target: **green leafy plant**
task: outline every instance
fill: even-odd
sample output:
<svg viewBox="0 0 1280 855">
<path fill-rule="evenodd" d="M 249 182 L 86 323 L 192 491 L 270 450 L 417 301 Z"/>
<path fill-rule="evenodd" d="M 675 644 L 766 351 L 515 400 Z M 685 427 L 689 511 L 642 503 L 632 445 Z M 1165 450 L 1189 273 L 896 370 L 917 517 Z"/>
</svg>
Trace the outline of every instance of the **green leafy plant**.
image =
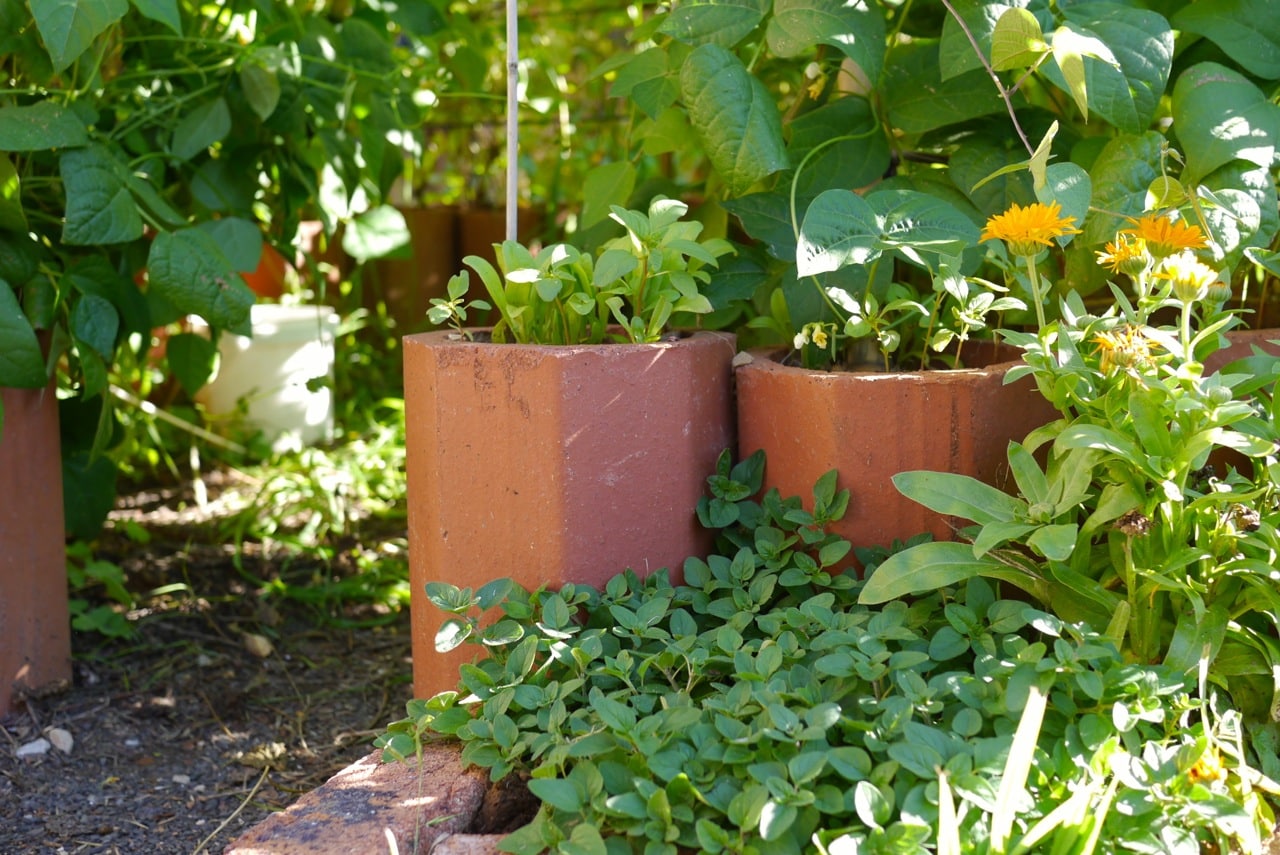
<svg viewBox="0 0 1280 855">
<path fill-rule="evenodd" d="M 755 2 L 677 2 L 656 11 L 632 35 L 637 52 L 609 63 L 614 93 L 634 108 L 636 149 L 663 162 L 676 182 L 731 215 L 762 252 L 744 252 L 729 286 L 754 315 L 746 330 L 780 345 L 801 344 L 808 362 L 864 362 L 830 351 L 839 336 L 869 336 L 893 363 L 908 367 L 931 362 L 932 347 L 949 345 L 944 328 L 961 334 L 986 311 L 1002 326 L 1029 319 L 1010 305 L 992 308 L 1005 294 L 1034 309 L 1036 295 L 999 245 L 979 246 L 978 229 L 1009 205 L 1056 204 L 1081 232 L 1041 269 L 1045 290 L 1108 296 L 1093 256 L 1124 222 L 1154 208 L 1187 205 L 1214 243 L 1239 299 L 1260 307 L 1273 277 L 1247 261 L 1246 252 L 1274 246 L 1278 229 L 1275 154 L 1280 111 L 1268 96 L 1280 76 L 1274 32 L 1256 29 L 1263 3 L 1228 0 L 1176 0 L 1153 7 L 1100 2 L 1003 4 L 974 0 L 845 3 L 838 0 L 762 0 Z M 1255 33 L 1247 47 L 1234 33 Z"/>
<path fill-rule="evenodd" d="M 1218 351 L 1235 316 L 1222 311 L 1218 273 L 1178 246 L 1155 247 L 1156 236 L 1198 243 L 1198 232 L 1152 221 L 1118 237 L 1101 260 L 1132 277 L 1135 301 L 1114 285 L 1115 307 L 1099 315 L 1089 314 L 1076 294 L 1064 301 L 1062 318 L 1036 334 L 1010 334 L 1026 350 L 1026 363 L 1014 375 L 1029 373 L 1062 417 L 1008 448 L 1016 496 L 951 473 L 906 472 L 894 477 L 899 491 L 935 510 L 977 523 L 963 542 L 918 544 L 885 560 L 869 578 L 861 599 L 872 604 L 982 574 L 1017 586 L 1070 620 L 1089 621 L 1140 662 L 1160 661 L 1184 673 L 1204 672 L 1256 728 L 1270 722 L 1280 694 L 1273 672 L 1280 653 L 1274 641 L 1279 611 L 1272 578 L 1280 547 L 1277 455 L 1280 443 L 1274 387 L 1280 359 L 1258 352 L 1241 364 L 1206 372 L 1204 361 Z M 1160 312 L 1175 319 L 1167 325 L 1153 322 Z"/>
<path fill-rule="evenodd" d="M 0 4 L 0 45 L 9 82 L 0 103 L 0 386 L 42 387 L 56 374 L 65 399 L 63 420 L 95 425 L 88 443 L 66 455 L 74 494 L 111 497 L 116 469 L 102 452 L 123 440 L 114 412 L 120 400 L 141 401 L 135 393 L 156 369 L 174 374 L 189 394 L 208 380 L 216 362 L 216 339 L 222 330 L 245 330 L 254 296 L 241 277 L 258 267 L 265 238 L 292 253 L 300 219 L 321 218 L 329 235 L 344 221 L 352 245 L 367 245 L 381 218 L 381 198 L 404 161 L 403 133 L 420 121 L 420 83 L 429 57 L 424 40 L 445 22 L 431 3 L 409 10 L 363 4 L 318 15 L 284 2 L 210 7 L 192 3 L 134 4 L 87 0 L 72 5 L 6 0 Z M 213 331 L 213 341 L 184 331 L 170 337 L 162 360 L 148 360 L 153 330 L 190 315 L 201 316 Z"/>
<path fill-rule="evenodd" d="M 581 586 L 528 591 L 502 579 L 474 591 L 433 583 L 427 596 L 449 616 L 436 638 L 439 650 L 476 643 L 487 656 L 462 668 L 459 690 L 410 703 L 407 716 L 378 740 L 388 760 L 413 756 L 423 739 L 458 738 L 464 761 L 489 769 L 493 779 L 519 774 L 543 804 L 535 819 L 501 844 L 509 852 L 912 853 L 928 852 L 1159 851 L 1195 853 L 1204 842 L 1256 851 L 1273 820 L 1257 789 L 1267 783 L 1242 758 L 1236 717 L 1196 702 L 1184 674 L 1125 661 L 1107 639 L 1018 602 L 1000 599 L 982 578 L 872 610 L 857 603 L 861 581 L 838 568 L 850 544 L 823 532 L 822 523 L 842 514 L 848 495 L 834 491 L 834 473 L 815 485 L 814 513 L 772 491 L 759 497 L 763 462 L 759 455 L 732 467 L 724 457 L 698 514 L 720 530 L 717 553 L 685 562 L 683 585 L 661 570 L 643 581 L 630 571 L 615 577 L 600 591 Z"/>
<path fill-rule="evenodd" d="M 650 203 L 647 213 L 614 207 L 611 216 L 627 233 L 604 244 L 594 255 L 566 244 L 554 244 L 535 252 L 512 240 L 497 246 L 500 273 L 485 259 L 472 255 L 465 260 L 479 275 L 500 317 L 492 332 L 492 340 L 539 344 L 583 344 L 610 341 L 655 342 L 665 334 L 673 313 L 706 314 L 714 308 L 701 290 L 718 258 L 732 250 L 724 239 L 698 240 L 702 224 L 681 219 L 689 206 L 660 196 Z M 435 303 L 435 320 L 461 321 L 466 316 L 461 297 L 469 283 L 469 274 L 464 271 L 449 282 L 450 301 Z"/>
</svg>

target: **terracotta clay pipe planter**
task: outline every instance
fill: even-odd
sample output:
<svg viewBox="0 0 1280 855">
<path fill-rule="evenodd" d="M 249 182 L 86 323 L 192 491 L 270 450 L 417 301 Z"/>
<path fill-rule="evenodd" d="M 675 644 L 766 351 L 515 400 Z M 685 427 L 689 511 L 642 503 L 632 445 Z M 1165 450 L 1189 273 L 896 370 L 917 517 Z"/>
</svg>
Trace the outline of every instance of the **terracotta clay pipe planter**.
<svg viewBox="0 0 1280 855">
<path fill-rule="evenodd" d="M 62 477 L 57 400 L 52 385 L 44 389 L 0 389 L 4 415 L 3 432 L 0 436 L 0 717 L 11 710 L 20 693 L 45 691 L 68 683 L 71 677 L 70 630 L 68 607 Z"/>
<path fill-rule="evenodd" d="M 685 557 L 709 551 L 712 537 L 697 524 L 695 508 L 719 454 L 734 443 L 731 391 L 734 338 L 730 334 L 702 332 L 659 343 L 557 347 L 473 342 L 447 330 L 404 337 L 411 605 L 415 694 L 422 698 L 457 686 L 458 667 L 475 656 L 470 644 L 443 656 L 434 651 L 434 637 L 445 616 L 427 602 L 423 586 L 434 580 L 474 589 L 496 578 L 511 577 L 528 588 L 580 583 L 599 586 L 627 567 L 643 575 L 668 566 L 677 578 Z"/>
<path fill-rule="evenodd" d="M 784 496 L 811 497 L 813 483 L 832 468 L 839 471 L 838 486 L 852 492 L 848 512 L 832 529 L 857 547 L 884 546 L 926 531 L 939 539 L 951 539 L 954 526 L 968 523 L 943 518 L 899 494 L 890 479 L 900 471 L 929 470 L 969 474 L 1003 489 L 1009 480 L 1006 445 L 1057 417 L 1056 411 L 1041 398 L 1029 376 L 1006 386 L 1005 373 L 1020 360 L 1021 351 L 1013 347 L 969 344 L 967 361 L 974 368 L 894 373 L 807 370 L 782 364 L 770 352 L 754 351 L 740 359 L 737 370 L 739 456 L 744 457 L 762 448 L 766 453 L 766 487 L 778 487 Z"/>
</svg>

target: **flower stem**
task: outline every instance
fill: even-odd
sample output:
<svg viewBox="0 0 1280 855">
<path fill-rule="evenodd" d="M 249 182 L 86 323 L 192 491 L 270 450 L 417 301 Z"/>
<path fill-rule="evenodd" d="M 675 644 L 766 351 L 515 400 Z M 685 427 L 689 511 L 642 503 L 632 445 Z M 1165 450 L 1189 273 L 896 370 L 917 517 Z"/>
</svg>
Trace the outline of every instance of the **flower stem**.
<svg viewBox="0 0 1280 855">
<path fill-rule="evenodd" d="M 1032 297 L 1034 303 L 1039 329 L 1045 329 L 1046 321 L 1043 304 L 1043 299 L 1040 287 L 1040 281 L 1034 260 L 1034 256 L 1024 256 L 1026 262 Z"/>
</svg>

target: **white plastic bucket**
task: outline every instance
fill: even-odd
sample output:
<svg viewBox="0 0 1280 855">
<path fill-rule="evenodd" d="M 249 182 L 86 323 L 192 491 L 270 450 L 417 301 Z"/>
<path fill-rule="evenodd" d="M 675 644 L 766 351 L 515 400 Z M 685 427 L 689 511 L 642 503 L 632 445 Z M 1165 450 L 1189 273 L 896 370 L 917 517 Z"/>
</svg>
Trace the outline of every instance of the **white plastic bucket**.
<svg viewBox="0 0 1280 855">
<path fill-rule="evenodd" d="M 332 438 L 333 430 L 333 401 L 331 389 L 335 356 L 334 342 L 339 316 L 328 306 L 288 306 L 273 304 L 255 304 L 251 309 L 252 338 L 224 333 L 219 341 L 220 363 L 216 378 L 196 395 L 212 417 L 234 414 L 241 400 L 245 406 L 245 422 L 249 428 L 261 430 L 277 452 L 296 449 Z M 318 378 L 326 381 L 312 389 L 307 385 Z"/>
</svg>

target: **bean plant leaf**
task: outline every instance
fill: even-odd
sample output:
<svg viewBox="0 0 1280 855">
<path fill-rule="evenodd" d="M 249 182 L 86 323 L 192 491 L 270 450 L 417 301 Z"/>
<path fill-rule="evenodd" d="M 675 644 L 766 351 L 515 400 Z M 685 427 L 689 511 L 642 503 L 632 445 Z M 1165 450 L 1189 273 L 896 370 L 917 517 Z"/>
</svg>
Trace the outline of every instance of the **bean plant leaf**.
<svg viewBox="0 0 1280 855">
<path fill-rule="evenodd" d="M 217 365 L 218 353 L 217 348 L 207 336 L 190 333 L 180 333 L 170 337 L 166 344 L 166 356 L 169 367 L 185 392 L 191 395 L 207 384 L 212 376 Z"/>
<path fill-rule="evenodd" d="M 1277 139 L 1280 135 L 1280 107 L 1270 102 L 1264 93 L 1238 72 L 1216 63 L 1204 62 L 1191 67 L 1180 76 L 1174 86 L 1172 97 L 1172 116 L 1188 167 L 1183 179 L 1185 183 L 1197 182 L 1219 167 L 1239 158 L 1266 169 L 1274 160 Z"/>
<path fill-rule="evenodd" d="M 163 24 L 177 35 L 182 36 L 182 25 L 177 0 L 130 0 L 135 8 L 145 17 Z"/>
<path fill-rule="evenodd" d="M 21 203 L 21 183 L 20 178 L 10 158 L 6 155 L 0 154 L 0 231 L 21 232 L 25 233 L 28 229 L 26 215 Z"/>
<path fill-rule="evenodd" d="M 732 47 L 748 35 L 764 18 L 770 4 L 768 0 L 694 0 L 694 2 L 682 3 L 672 9 L 658 30 L 690 46 L 711 42 L 727 49 Z"/>
<path fill-rule="evenodd" d="M 261 229 L 250 220 L 238 217 L 222 217 L 217 219 L 203 222 L 195 226 L 211 236 L 238 273 L 251 272 L 257 269 L 263 252 L 263 239 Z"/>
<path fill-rule="evenodd" d="M 88 142 L 88 134 L 84 123 L 75 112 L 60 104 L 50 101 L 43 101 L 25 106 L 10 106 L 0 107 L 0 151 L 38 151 L 82 146 Z"/>
<path fill-rule="evenodd" d="M 638 54 L 618 69 L 611 90 L 613 97 L 628 98 L 650 118 L 656 118 L 675 103 L 680 98 L 680 88 L 672 71 L 670 57 L 667 51 L 661 48 L 651 48 Z"/>
<path fill-rule="evenodd" d="M 148 260 L 150 286 L 161 296 L 169 300 L 181 312 L 198 314 L 213 326 L 224 329 L 237 327 L 246 321 L 255 298 L 212 237 L 199 229 L 190 228 L 177 231 L 159 233 L 152 243 Z"/>
<path fill-rule="evenodd" d="M 1110 140 L 1099 154 L 1090 170 L 1092 189 L 1091 205 L 1095 213 L 1088 218 L 1080 239 L 1085 246 L 1101 245 L 1113 238 L 1124 217 L 1138 217 L 1143 213 L 1147 188 L 1160 174 L 1161 154 L 1165 140 L 1161 134 L 1151 131 L 1140 136 L 1122 135 Z M 1091 267 L 1097 267 L 1095 260 L 1090 256 Z"/>
<path fill-rule="evenodd" d="M 240 67 L 238 76 L 247 101 L 256 115 L 264 121 L 271 117 L 279 103 L 281 96 L 281 86 L 277 74 L 258 62 L 248 61 Z"/>
<path fill-rule="evenodd" d="M 1077 98 L 1080 92 L 1087 92 L 1088 111 L 1097 114 L 1122 131 L 1136 134 L 1148 127 L 1165 91 L 1171 68 L 1174 46 L 1173 33 L 1167 20 L 1158 13 L 1107 2 L 1073 4 L 1065 13 L 1066 21 L 1052 39 L 1057 65 L 1047 65 L 1045 75 L 1062 89 Z M 1083 79 L 1073 79 L 1067 68 L 1061 66 L 1059 39 L 1068 41 L 1067 51 L 1079 57 Z"/>
<path fill-rule="evenodd" d="M 865 198 L 849 190 L 833 189 L 824 192 L 817 197 L 805 212 L 796 249 L 797 276 L 808 276 L 835 271 L 844 266 L 866 264 L 880 255 L 879 247 L 880 225 L 876 212 Z"/>
<path fill-rule="evenodd" d="M 23 312 L 14 291 L 7 282 L 0 280 L 0 387 L 27 388 L 40 388 L 46 384 L 46 376 L 43 355 L 34 331 Z"/>
<path fill-rule="evenodd" d="M 96 38 L 128 12 L 128 0 L 30 0 L 29 5 L 38 30 L 51 59 L 53 69 L 56 73 L 68 67 L 87 50 Z"/>
<path fill-rule="evenodd" d="M 116 309 L 108 299 L 92 294 L 83 294 L 75 303 L 71 316 L 71 328 L 76 340 L 92 348 L 105 359 L 110 360 L 114 353 L 116 339 L 120 324 L 120 318 Z"/>
<path fill-rule="evenodd" d="M 410 238 L 407 224 L 402 213 L 391 205 L 382 205 L 364 212 L 351 220 L 344 231 L 342 241 L 343 250 L 360 264 L 371 259 L 386 257 L 408 246 Z"/>
<path fill-rule="evenodd" d="M 885 45 L 885 23 L 879 4 L 865 0 L 774 0 L 773 11 L 766 33 L 769 48 L 780 57 L 797 57 L 811 52 L 816 45 L 824 44 L 835 48 L 858 65 L 870 81 L 878 79 L 884 61 Z"/>
<path fill-rule="evenodd" d="M 998 71 L 1026 68 L 1033 66 L 1041 56 L 1049 50 L 1039 23 L 1032 13 L 1024 8 L 1014 7 L 1006 10 L 999 18 L 991 35 L 991 60 L 993 68 Z"/>
<path fill-rule="evenodd" d="M 1271 0 L 1200 0 L 1182 7 L 1172 18 L 1172 24 L 1180 30 L 1206 37 L 1228 54 L 1248 72 L 1258 77 L 1273 80 L 1280 78 L 1280 18 Z"/>
<path fill-rule="evenodd" d="M 127 171 L 104 146 L 95 145 L 64 152 L 60 159 L 60 169 L 66 195 L 66 211 L 62 240 L 73 245 L 94 245 L 124 243 L 137 239 L 143 234 L 144 224 L 136 202 L 129 190 L 126 178 Z"/>
<path fill-rule="evenodd" d="M 773 98 L 758 79 L 749 72 L 737 57 L 720 47 L 708 44 L 694 50 L 683 65 L 680 76 L 680 89 L 696 133 L 712 164 L 735 196 L 745 194 L 758 182 L 790 165 L 782 135 L 780 114 Z"/>
<path fill-rule="evenodd" d="M 939 49 L 936 42 L 918 41 L 896 47 L 881 76 L 883 98 L 890 125 L 908 135 L 922 134 L 934 129 L 1003 111 L 1004 105 L 985 71 L 977 70 L 943 80 L 939 64 Z"/>
<path fill-rule="evenodd" d="M 580 228 L 587 228 L 607 217 L 611 206 L 626 204 L 634 188 L 636 179 L 636 169 L 630 161 L 622 160 L 599 165 L 590 170 L 585 176 L 583 192 L 583 206 Z"/>
<path fill-rule="evenodd" d="M 180 159 L 189 160 L 224 139 L 230 133 L 232 125 L 230 109 L 224 97 L 219 96 L 198 106 L 185 115 L 174 130 L 171 148 L 173 154 Z"/>
<path fill-rule="evenodd" d="M 955 14 L 965 23 L 962 28 L 951 14 L 943 17 L 939 59 L 941 75 L 944 80 L 972 71 L 983 71 L 982 62 L 970 39 L 970 34 L 978 45 L 984 56 L 994 56 L 993 34 L 998 22 L 1010 9 L 1022 7 L 1019 3 L 1006 0 L 997 3 L 990 0 L 951 0 Z M 1042 29 L 1045 22 L 1040 23 Z"/>
</svg>

